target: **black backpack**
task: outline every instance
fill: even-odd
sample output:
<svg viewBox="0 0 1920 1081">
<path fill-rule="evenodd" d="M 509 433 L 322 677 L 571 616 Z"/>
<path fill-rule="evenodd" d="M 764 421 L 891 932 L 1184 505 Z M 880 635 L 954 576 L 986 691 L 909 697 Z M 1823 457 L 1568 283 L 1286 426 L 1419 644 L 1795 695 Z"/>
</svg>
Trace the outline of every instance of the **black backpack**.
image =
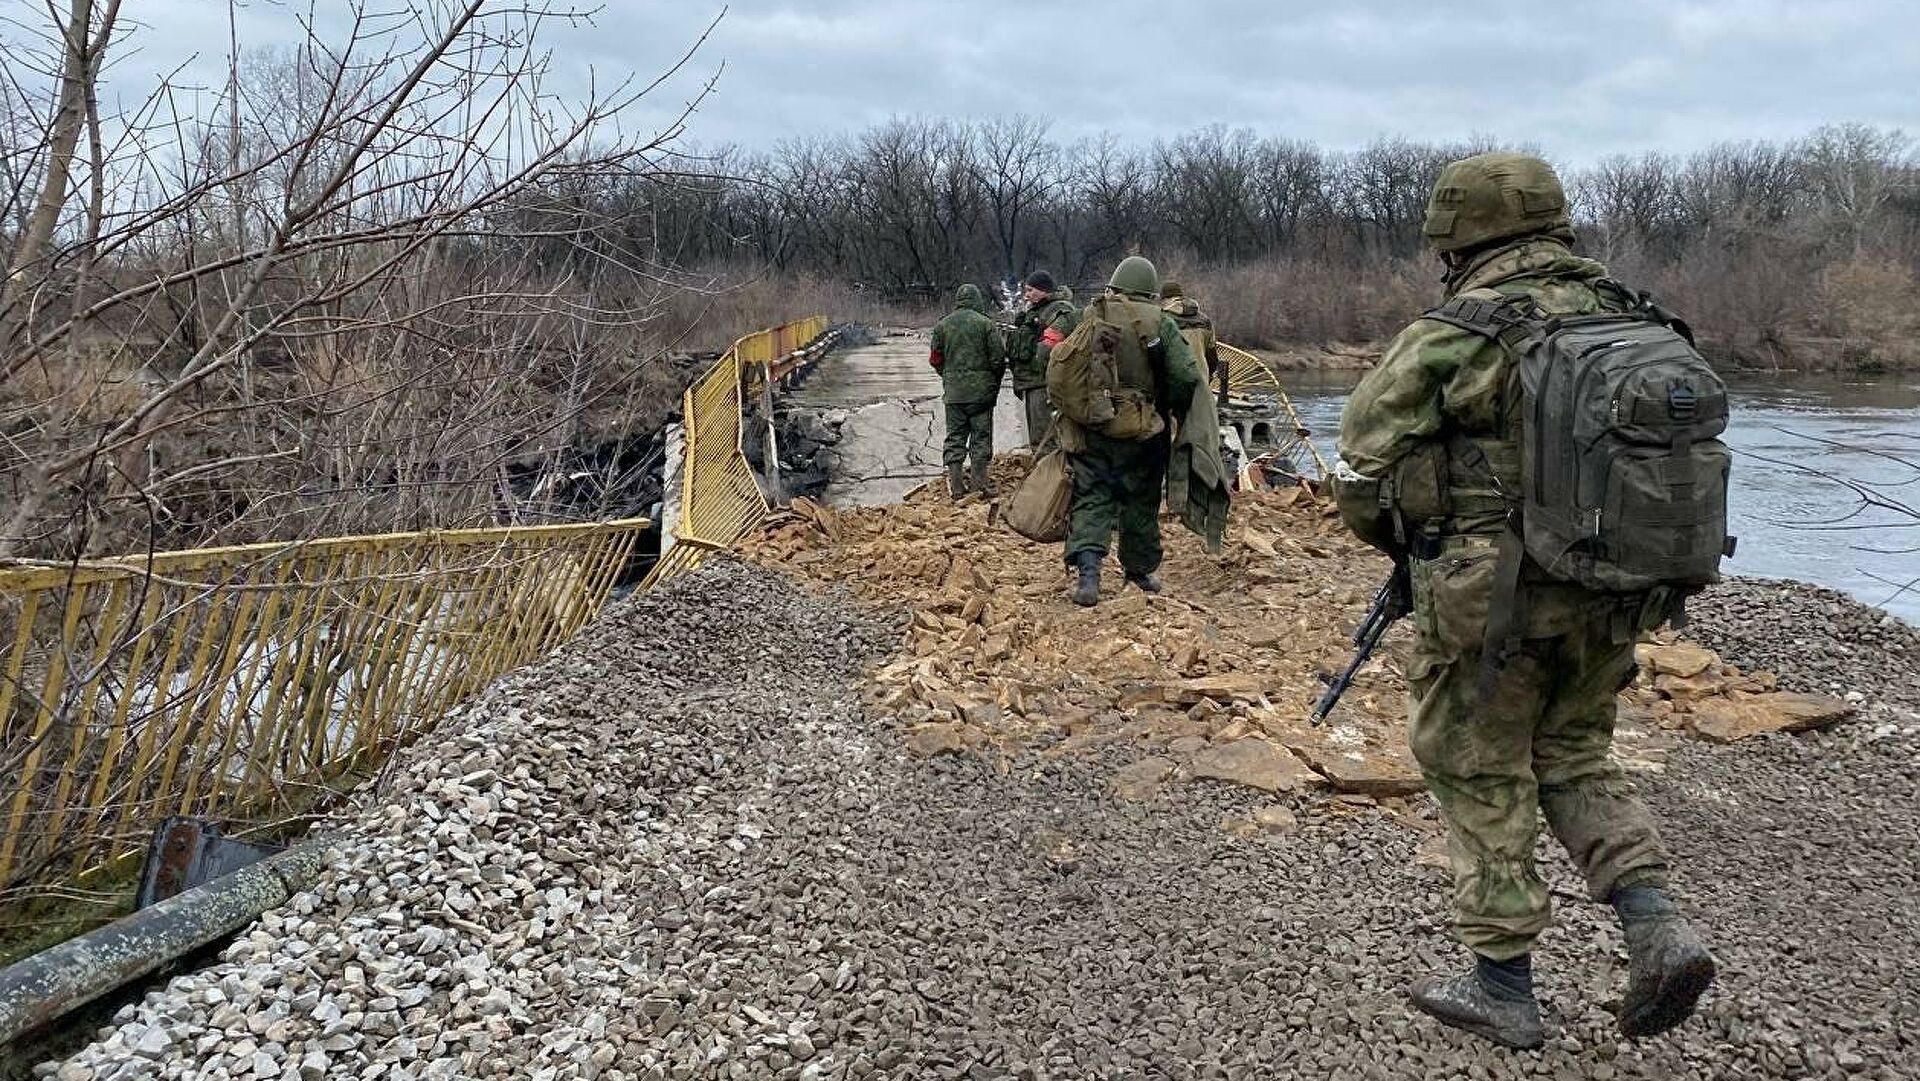
<svg viewBox="0 0 1920 1081">
<path fill-rule="evenodd" d="M 1521 461 L 1521 493 L 1510 493 L 1525 551 L 1551 577 L 1602 592 L 1632 592 L 1667 586 L 1680 598 L 1718 580 L 1720 560 L 1735 551 L 1725 520 L 1731 454 L 1719 438 L 1729 420 L 1726 386 L 1694 346 L 1688 327 L 1642 294 L 1604 278 L 1595 287 L 1621 310 L 1578 315 L 1544 313 L 1528 295 L 1462 294 L 1426 315 L 1498 342 L 1517 360 L 1522 392 L 1517 434 Z"/>
</svg>

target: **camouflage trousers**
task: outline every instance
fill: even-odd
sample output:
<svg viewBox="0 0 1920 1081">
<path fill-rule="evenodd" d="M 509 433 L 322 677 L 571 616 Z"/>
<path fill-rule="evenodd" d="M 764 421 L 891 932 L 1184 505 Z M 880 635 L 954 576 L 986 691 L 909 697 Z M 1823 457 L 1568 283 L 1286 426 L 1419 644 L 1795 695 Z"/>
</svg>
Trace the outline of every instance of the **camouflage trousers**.
<svg viewBox="0 0 1920 1081">
<path fill-rule="evenodd" d="M 1481 695 L 1482 646 L 1497 557 L 1491 544 L 1477 538 L 1455 538 L 1437 559 L 1413 563 L 1416 641 L 1408 673 L 1412 702 L 1411 747 L 1448 826 L 1455 932 L 1463 944 L 1489 959 L 1504 960 L 1526 953 L 1550 921 L 1549 894 L 1534 865 L 1540 816 L 1585 876 L 1592 898 L 1603 902 L 1618 885 L 1664 885 L 1668 862 L 1652 819 L 1610 756 L 1618 692 L 1634 675 L 1633 638 L 1660 615 L 1648 597 L 1625 602 L 1554 583 L 1527 586 L 1525 641 L 1501 669 L 1490 696 Z"/>
<path fill-rule="evenodd" d="M 1119 559 L 1127 575 L 1151 574 L 1161 564 L 1163 552 L 1158 518 L 1169 455 L 1165 434 L 1143 441 L 1120 441 L 1087 434 L 1085 449 L 1069 455 L 1073 477 L 1069 534 L 1064 555 L 1070 565 L 1080 552 L 1093 551 L 1105 556 L 1113 532 L 1119 531 Z"/>
<path fill-rule="evenodd" d="M 977 469 L 985 469 L 993 455 L 993 426 L 994 400 L 984 402 L 958 404 L 949 402 L 945 404 L 945 434 L 943 446 L 943 464 L 948 467 L 963 464 L 971 460 Z"/>
<path fill-rule="evenodd" d="M 1045 435 L 1052 422 L 1053 413 L 1044 386 L 1017 392 L 1022 404 L 1024 428 L 1028 447 L 1035 447 Z"/>
</svg>

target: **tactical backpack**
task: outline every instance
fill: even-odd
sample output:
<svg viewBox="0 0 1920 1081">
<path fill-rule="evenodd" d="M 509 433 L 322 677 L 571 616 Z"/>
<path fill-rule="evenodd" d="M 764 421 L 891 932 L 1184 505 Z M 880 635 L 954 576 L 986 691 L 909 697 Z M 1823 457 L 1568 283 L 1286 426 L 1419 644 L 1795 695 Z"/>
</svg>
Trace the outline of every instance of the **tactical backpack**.
<svg viewBox="0 0 1920 1081">
<path fill-rule="evenodd" d="M 1051 351 L 1046 372 L 1049 403 L 1070 421 L 1114 439 L 1142 441 L 1157 434 L 1166 427 L 1156 408 L 1154 352 L 1164 349 L 1157 331 L 1161 312 L 1154 304 L 1110 296 L 1095 299 L 1081 312 L 1079 324 Z"/>
<path fill-rule="evenodd" d="M 1735 551 L 1725 518 L 1731 454 L 1719 438 L 1729 421 L 1726 386 L 1694 346 L 1687 325 L 1660 308 L 1648 296 L 1604 278 L 1595 287 L 1623 310 L 1557 316 L 1542 311 L 1532 298 L 1481 291 L 1460 295 L 1426 316 L 1480 335 L 1503 345 L 1516 360 L 1522 393 L 1512 426 L 1519 446 L 1521 492 L 1506 494 L 1523 549 L 1549 576 L 1601 592 L 1632 592 L 1666 586 L 1682 597 L 1719 580 L 1719 561 Z"/>
</svg>

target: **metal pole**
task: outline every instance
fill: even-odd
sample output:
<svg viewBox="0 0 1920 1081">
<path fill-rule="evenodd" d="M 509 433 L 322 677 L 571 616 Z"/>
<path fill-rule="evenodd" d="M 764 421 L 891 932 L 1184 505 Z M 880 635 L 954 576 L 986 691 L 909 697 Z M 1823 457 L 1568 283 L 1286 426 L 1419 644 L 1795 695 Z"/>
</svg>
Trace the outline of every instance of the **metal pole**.
<svg viewBox="0 0 1920 1081">
<path fill-rule="evenodd" d="M 317 879 L 322 863 L 322 844 L 310 841 L 143 909 L 99 929 L 43 951 L 0 970 L 0 1046 L 53 1021 L 64 1014 L 247 925 L 261 913 L 282 904 Z"/>
<path fill-rule="evenodd" d="M 760 410 L 765 424 L 765 441 L 763 451 L 763 468 L 769 492 L 769 502 L 776 506 L 783 506 L 787 501 L 779 461 L 777 430 L 775 422 L 773 390 L 771 377 L 773 365 L 770 361 L 763 370 L 766 377 L 761 380 Z"/>
</svg>

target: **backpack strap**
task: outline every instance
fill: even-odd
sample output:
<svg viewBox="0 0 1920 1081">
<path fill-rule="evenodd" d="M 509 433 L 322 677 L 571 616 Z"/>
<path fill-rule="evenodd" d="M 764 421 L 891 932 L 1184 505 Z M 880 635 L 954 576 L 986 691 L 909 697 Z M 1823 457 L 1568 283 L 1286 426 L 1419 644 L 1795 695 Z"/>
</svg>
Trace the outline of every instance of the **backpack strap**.
<svg viewBox="0 0 1920 1081">
<path fill-rule="evenodd" d="M 1512 296 L 1466 293 L 1457 295 L 1439 306 L 1423 313 L 1423 318 L 1450 325 L 1495 342 L 1513 351 L 1544 317 L 1531 297 L 1524 294 Z"/>
<path fill-rule="evenodd" d="M 1521 586 L 1521 571 L 1525 560 L 1523 502 L 1518 492 L 1507 494 L 1507 521 L 1496 542 L 1496 559 L 1482 650 L 1477 692 L 1481 703 L 1489 702 L 1495 694 L 1501 673 L 1522 646 L 1527 598 Z M 1487 295 L 1459 294 L 1422 317 L 1452 326 L 1484 338 L 1517 356 L 1521 343 L 1535 331 L 1544 317 L 1531 296 Z M 1449 452 L 1471 471 L 1485 472 L 1498 490 L 1498 478 L 1480 447 L 1456 433 L 1450 440 Z"/>
</svg>

